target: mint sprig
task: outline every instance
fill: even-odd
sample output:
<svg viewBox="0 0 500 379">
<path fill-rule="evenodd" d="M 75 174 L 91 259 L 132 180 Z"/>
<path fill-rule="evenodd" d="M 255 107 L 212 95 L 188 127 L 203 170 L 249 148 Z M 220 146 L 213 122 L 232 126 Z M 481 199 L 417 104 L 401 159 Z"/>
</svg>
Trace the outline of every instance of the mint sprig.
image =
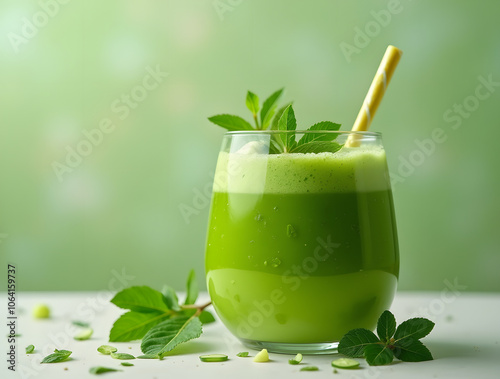
<svg viewBox="0 0 500 379">
<path fill-rule="evenodd" d="M 420 340 L 431 332 L 435 324 L 430 320 L 423 318 L 413 318 L 403 322 L 396 329 L 396 321 L 394 315 L 386 309 L 379 318 L 377 325 L 377 332 L 378 338 L 372 331 L 362 328 L 354 329 L 348 332 L 341 340 L 338 347 L 338 352 L 349 357 L 365 357 L 369 365 L 385 365 L 391 363 L 395 357 L 402 361 L 411 362 L 417 362 L 431 360 L 433 359 L 432 355 Z"/>
<path fill-rule="evenodd" d="M 231 131 L 266 130 L 289 131 L 290 133 L 279 134 L 279 137 L 272 136 L 269 148 L 270 154 L 293 153 L 306 153 L 333 152 L 337 152 L 343 145 L 333 142 L 337 136 L 335 133 L 305 133 L 299 141 L 296 141 L 295 132 L 297 129 L 297 123 L 291 102 L 278 109 L 278 103 L 285 89 L 281 89 L 271 94 L 263 103 L 261 108 L 259 98 L 255 93 L 248 91 L 246 98 L 246 106 L 252 114 L 255 126 L 256 127 L 252 127 L 251 123 L 238 116 L 226 114 L 217 115 L 207 118 L 213 123 Z M 325 121 L 314 124 L 306 130 L 311 131 L 338 131 L 341 124 Z M 260 112 L 260 123 L 259 120 L 259 110 Z"/>
<path fill-rule="evenodd" d="M 200 336 L 202 332 L 201 325 L 215 321 L 214 316 L 206 309 L 210 302 L 199 306 L 195 304 L 199 294 L 195 273 L 191 270 L 186 284 L 187 294 L 183 304 L 179 303 L 178 297 L 173 288 L 165 286 L 162 293 L 147 286 L 136 286 L 125 289 L 117 293 L 111 301 L 115 306 L 129 310 L 114 322 L 108 339 L 112 342 L 124 342 L 142 339 L 141 349 L 144 354 L 149 357 L 161 358 L 179 344 Z"/>
</svg>

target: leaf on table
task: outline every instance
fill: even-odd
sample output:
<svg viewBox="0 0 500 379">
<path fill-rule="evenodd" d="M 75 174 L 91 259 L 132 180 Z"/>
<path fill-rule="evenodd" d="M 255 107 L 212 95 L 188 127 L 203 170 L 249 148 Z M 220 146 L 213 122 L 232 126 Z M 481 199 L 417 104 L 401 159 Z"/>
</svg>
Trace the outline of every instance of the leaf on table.
<svg viewBox="0 0 500 379">
<path fill-rule="evenodd" d="M 116 320 L 110 332 L 109 341 L 112 342 L 126 342 L 140 339 L 154 326 L 171 316 L 164 313 L 158 312 L 141 313 L 132 311 L 129 311 Z"/>
<path fill-rule="evenodd" d="M 172 287 L 165 285 L 162 290 L 163 297 L 163 301 L 164 301 L 168 308 L 174 311 L 180 311 L 181 309 L 179 305 L 178 297 L 175 291 Z"/>
<path fill-rule="evenodd" d="M 424 361 L 433 360 L 431 352 L 424 346 L 422 342 L 416 339 L 402 339 L 404 340 L 397 341 L 394 345 L 394 355 L 402 361 L 411 362 L 419 362 Z"/>
<path fill-rule="evenodd" d="M 401 341 L 405 339 L 415 339 L 417 340 L 422 338 L 429 334 L 432 330 L 435 324 L 431 321 L 425 318 L 412 318 L 401 323 L 397 328 L 395 333 L 394 338 L 396 342 Z"/>
<path fill-rule="evenodd" d="M 112 303 L 121 308 L 139 312 L 168 312 L 169 310 L 164 301 L 162 293 L 147 286 L 134 286 L 125 289 L 117 293 L 111 301 Z"/>
<path fill-rule="evenodd" d="M 188 277 L 186 285 L 187 289 L 187 291 L 186 298 L 184 304 L 186 305 L 193 304 L 196 302 L 199 293 L 198 286 L 196 279 L 195 271 L 191 270 Z"/>
<path fill-rule="evenodd" d="M 379 340 L 376 335 L 372 332 L 366 329 L 358 328 L 359 329 L 354 329 L 345 334 L 340 341 L 338 347 L 338 352 L 349 357 L 363 357 L 365 347 L 371 344 L 375 344 L 379 342 Z"/>
<path fill-rule="evenodd" d="M 396 328 L 396 321 L 394 315 L 390 311 L 386 310 L 382 314 L 378 320 L 377 325 L 377 333 L 381 341 L 387 342 L 391 339 L 395 332 Z"/>
<path fill-rule="evenodd" d="M 202 332 L 202 325 L 198 317 L 193 316 L 189 317 L 180 316 L 168 319 L 152 328 L 144 337 L 141 344 L 141 351 L 146 355 L 155 354 L 162 358 L 167 352 L 172 350 L 181 343 L 183 343 L 200 336 Z"/>
<path fill-rule="evenodd" d="M 376 366 L 390 364 L 393 360 L 393 353 L 391 349 L 387 345 L 383 344 L 370 344 L 366 345 L 364 350 L 367 363 L 372 366 Z"/>
<path fill-rule="evenodd" d="M 57 363 L 62 362 L 68 360 L 69 356 L 73 353 L 71 351 L 65 350 L 61 350 L 55 349 L 53 353 L 47 356 L 42 359 L 41 363 Z"/>
</svg>

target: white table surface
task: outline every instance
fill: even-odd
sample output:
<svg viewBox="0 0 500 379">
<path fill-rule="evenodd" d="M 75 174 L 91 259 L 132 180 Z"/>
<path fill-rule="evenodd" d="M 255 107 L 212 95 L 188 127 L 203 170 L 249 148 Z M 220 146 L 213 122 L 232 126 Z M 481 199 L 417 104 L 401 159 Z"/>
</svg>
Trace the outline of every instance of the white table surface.
<svg viewBox="0 0 500 379">
<path fill-rule="evenodd" d="M 410 317 L 421 316 L 430 318 L 437 324 L 431 334 L 422 340 L 431 351 L 435 360 L 426 362 L 410 363 L 396 361 L 391 365 L 380 367 L 371 367 L 360 358 L 361 368 L 356 370 L 339 370 L 335 375 L 330 364 L 335 355 L 305 356 L 301 366 L 288 365 L 290 355 L 270 354 L 272 362 L 254 363 L 251 358 L 238 358 L 235 354 L 241 351 L 250 351 L 250 356 L 255 354 L 231 335 L 219 321 L 205 326 L 203 336 L 179 347 L 169 356 L 162 360 L 132 360 L 134 367 L 121 367 L 120 362 L 97 352 L 96 347 L 107 343 L 117 347 L 119 351 L 141 356 L 140 342 L 118 343 L 108 343 L 107 337 L 112 323 L 123 311 L 108 302 L 110 293 L 46 292 L 17 294 L 17 332 L 21 334 L 16 340 L 17 362 L 15 373 L 7 369 L 6 359 L 2 358 L 0 365 L 0 378 L 95 378 L 89 372 L 89 367 L 102 366 L 117 368 L 124 371 L 100 375 L 109 378 L 239 378 L 321 378 L 325 377 L 370 379 L 379 378 L 500 378 L 500 294 L 469 294 L 446 290 L 442 292 L 418 293 L 404 292 L 398 293 L 391 308 L 399 323 Z M 72 350 L 71 361 L 54 364 L 38 364 L 42 358 L 52 352 L 54 348 Z M 95 332 L 89 341 L 73 341 L 77 328 L 72 325 L 71 320 L 89 321 Z M 31 315 L 32 306 L 41 302 L 48 304 L 52 311 L 52 318 L 45 320 L 35 320 Z M 226 362 L 210 363 L 200 363 L 199 354 L 222 353 L 229 355 L 230 359 Z M 320 368 L 318 372 L 299 372 L 303 365 L 315 365 Z M 5 291 L 2 295 L 2 311 L 6 325 L 6 296 Z M 25 347 L 31 344 L 35 345 L 35 354 L 25 355 Z M 2 356 L 7 357 L 7 342 L 5 337 L 2 344 Z M 207 295 L 203 294 L 200 300 L 207 299 Z M 4 327 L 4 337 L 8 330 Z"/>
</svg>

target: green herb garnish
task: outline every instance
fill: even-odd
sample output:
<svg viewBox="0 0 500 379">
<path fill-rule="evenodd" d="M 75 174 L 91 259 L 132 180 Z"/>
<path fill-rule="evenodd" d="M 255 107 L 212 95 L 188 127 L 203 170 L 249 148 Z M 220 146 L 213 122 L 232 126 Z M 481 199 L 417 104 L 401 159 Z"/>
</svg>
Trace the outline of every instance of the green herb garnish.
<svg viewBox="0 0 500 379">
<path fill-rule="evenodd" d="M 305 366 L 301 368 L 300 371 L 319 371 L 319 368 L 316 366 Z"/>
<path fill-rule="evenodd" d="M 98 367 L 93 367 L 89 369 L 89 371 L 91 374 L 98 375 L 103 374 L 108 372 L 112 372 L 123 371 L 117 369 L 100 366 L 96 366 Z"/>
<path fill-rule="evenodd" d="M 269 153 L 275 154 L 284 153 L 306 153 L 335 152 L 339 150 L 343 145 L 333 142 L 337 136 L 335 133 L 305 133 L 298 142 L 296 141 L 294 132 L 297 128 L 297 123 L 292 105 L 288 104 L 276 111 L 278 102 L 284 90 L 280 89 L 267 98 L 264 102 L 261 109 L 258 96 L 250 91 L 247 91 L 246 104 L 254 119 L 255 127 L 241 117 L 227 114 L 218 115 L 207 118 L 213 123 L 231 131 L 260 130 L 268 130 L 289 131 L 272 137 L 269 148 Z M 341 125 L 328 121 L 324 121 L 315 124 L 308 128 L 309 131 L 338 131 Z M 259 120 L 259 109 L 260 111 L 260 123 Z"/>
<path fill-rule="evenodd" d="M 139 357 L 144 359 L 153 358 L 160 358 L 180 344 L 200 336 L 202 332 L 201 324 L 215 321 L 214 315 L 204 309 L 212 303 L 210 302 L 199 306 L 194 304 L 198 296 L 198 287 L 194 271 L 192 270 L 189 275 L 186 286 L 187 292 L 185 302 L 181 305 L 175 292 L 171 287 L 165 286 L 163 293 L 146 286 L 136 286 L 125 289 L 116 294 L 111 302 L 121 308 L 130 310 L 116 320 L 110 332 L 109 340 L 113 342 L 123 342 L 142 339 L 141 348 L 144 355 Z"/>
<path fill-rule="evenodd" d="M 203 362 L 221 362 L 226 361 L 228 360 L 228 356 L 224 354 L 211 354 L 207 355 L 203 355 L 199 356 L 199 359 Z"/>
<path fill-rule="evenodd" d="M 247 357 L 249 356 L 249 352 L 240 352 L 236 354 L 236 356 L 241 357 Z"/>
<path fill-rule="evenodd" d="M 301 362 L 303 358 L 302 354 L 298 353 L 293 359 L 289 359 L 289 364 L 293 365 L 297 365 Z"/>
<path fill-rule="evenodd" d="M 121 362 L 121 365 L 124 366 L 129 367 L 134 366 L 134 364 L 127 362 Z"/>
<path fill-rule="evenodd" d="M 111 358 L 115 359 L 124 360 L 137 359 L 132 355 L 127 353 L 123 353 L 113 352 L 111 353 L 110 354 Z"/>
<path fill-rule="evenodd" d="M 73 353 L 71 351 L 65 350 L 61 350 L 55 349 L 53 353 L 45 357 L 41 362 L 42 363 L 57 363 L 62 362 L 68 360 L 69 356 Z"/>
<path fill-rule="evenodd" d="M 338 347 L 338 352 L 349 357 L 365 357 L 369 365 L 383 365 L 391 363 L 395 357 L 402 361 L 413 362 L 432 360 L 433 358 L 430 352 L 419 340 L 429 334 L 432 330 L 435 324 L 430 320 L 423 318 L 413 318 L 403 322 L 396 328 L 396 321 L 394 315 L 386 309 L 379 318 L 377 325 L 377 331 L 378 337 L 372 332 L 366 329 L 360 328 L 349 331 L 341 340 Z"/>
<path fill-rule="evenodd" d="M 97 351 L 105 355 L 109 355 L 112 353 L 117 352 L 117 348 L 114 347 L 109 345 L 102 345 L 97 348 Z"/>
<path fill-rule="evenodd" d="M 26 354 L 34 353 L 33 352 L 35 348 L 34 345 L 29 345 L 25 348 Z"/>
</svg>

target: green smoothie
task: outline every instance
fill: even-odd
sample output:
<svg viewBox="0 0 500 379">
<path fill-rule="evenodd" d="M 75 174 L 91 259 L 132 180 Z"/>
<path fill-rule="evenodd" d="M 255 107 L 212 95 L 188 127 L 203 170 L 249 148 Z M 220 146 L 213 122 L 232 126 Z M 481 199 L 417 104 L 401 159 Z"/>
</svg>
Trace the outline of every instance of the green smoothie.
<svg viewBox="0 0 500 379">
<path fill-rule="evenodd" d="M 214 307 L 223 322 L 233 334 L 244 340 L 300 344 L 307 344 L 338 341 L 348 330 L 361 327 L 373 329 L 380 314 L 390 307 L 396 289 L 399 266 L 397 238 L 391 190 L 384 150 L 379 145 L 365 147 L 345 148 L 336 153 L 298 154 L 220 153 L 216 173 L 207 244 L 206 259 L 207 285 Z"/>
</svg>

